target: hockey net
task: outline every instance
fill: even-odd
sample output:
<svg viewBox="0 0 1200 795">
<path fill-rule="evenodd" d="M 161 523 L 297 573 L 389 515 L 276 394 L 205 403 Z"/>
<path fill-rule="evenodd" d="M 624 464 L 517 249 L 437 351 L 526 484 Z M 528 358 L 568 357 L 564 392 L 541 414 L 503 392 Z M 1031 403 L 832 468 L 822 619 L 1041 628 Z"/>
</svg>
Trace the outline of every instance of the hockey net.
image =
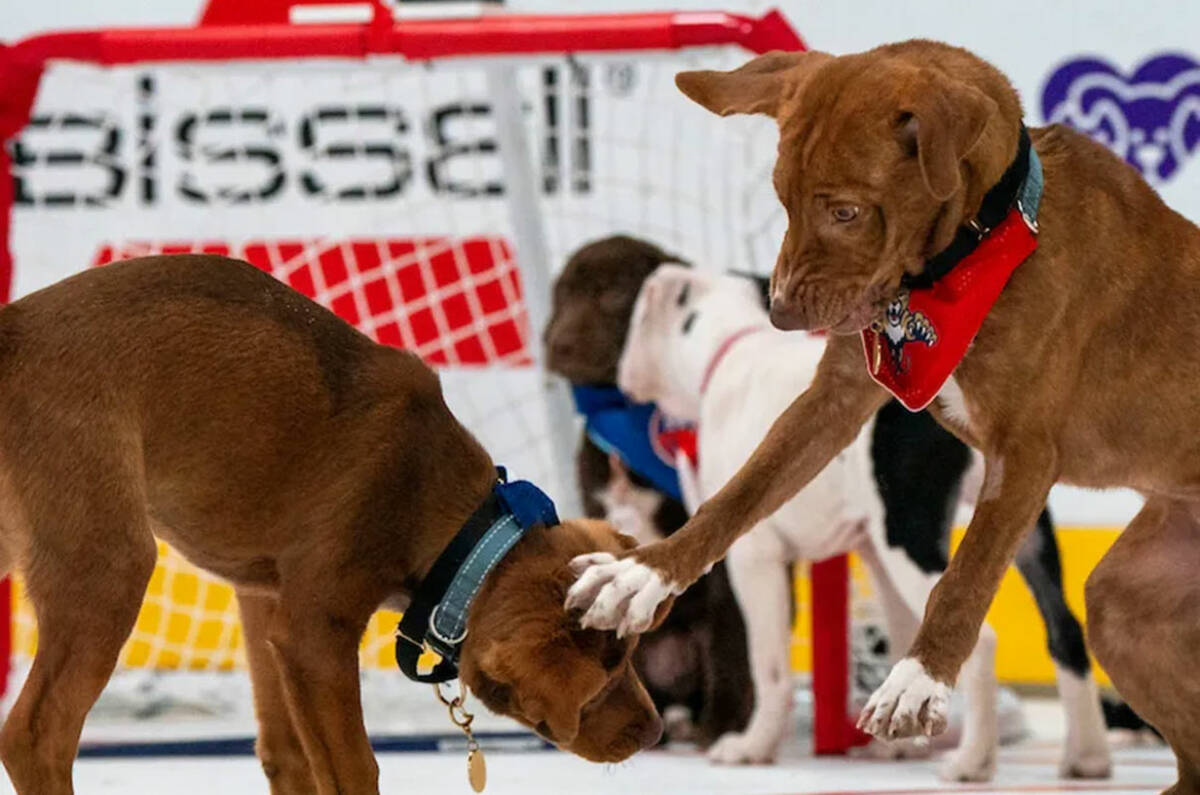
<svg viewBox="0 0 1200 795">
<path fill-rule="evenodd" d="M 376 2 L 362 23 L 293 24 L 302 14 L 250 25 L 48 34 L 0 51 L 6 84 L 18 87 L 0 107 L 0 132 L 7 136 L 12 195 L 0 188 L 0 230 L 13 257 L 0 281 L 14 299 L 84 268 L 153 252 L 211 252 L 243 258 L 325 305 L 381 343 L 411 348 L 439 371 L 451 410 L 514 475 L 541 483 L 570 515 L 576 500 L 570 461 L 577 436 L 561 389 L 537 367 L 552 275 L 570 252 L 585 242 L 618 232 L 643 237 L 704 268 L 770 271 L 784 223 L 771 189 L 775 126 L 763 118 L 718 119 L 678 95 L 672 77 L 681 69 L 734 67 L 752 52 L 803 46 L 778 13 L 756 19 L 721 13 L 635 14 L 578 17 L 487 15 L 468 20 L 396 21 L 392 9 Z M 120 670 L 134 674 L 140 711 L 153 711 L 167 671 L 224 672 L 245 667 L 233 593 L 163 545 L 138 623 L 121 656 Z M 362 668 L 394 678 L 394 614 L 379 612 L 370 624 L 361 649 Z M 12 655 L 19 668 L 36 649 L 36 622 L 17 582 L 14 592 Z M 845 622 L 826 625 L 845 639 Z"/>
</svg>

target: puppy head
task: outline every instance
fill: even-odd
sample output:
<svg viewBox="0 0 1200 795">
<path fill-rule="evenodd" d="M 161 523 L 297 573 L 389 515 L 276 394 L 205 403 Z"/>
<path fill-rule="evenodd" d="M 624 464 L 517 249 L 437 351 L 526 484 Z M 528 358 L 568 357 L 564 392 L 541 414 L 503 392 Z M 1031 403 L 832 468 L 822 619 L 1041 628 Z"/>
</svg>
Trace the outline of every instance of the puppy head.
<svg viewBox="0 0 1200 795">
<path fill-rule="evenodd" d="M 728 333 L 763 317 L 758 287 L 751 279 L 729 276 L 718 276 L 668 264 L 660 267 L 645 281 L 634 308 L 627 340 L 618 367 L 618 386 L 637 401 L 654 401 L 671 416 L 685 420 L 698 420 L 701 381 L 715 345 Z"/>
<path fill-rule="evenodd" d="M 595 762 L 619 762 L 659 741 L 663 724 L 631 661 L 637 637 L 618 639 L 615 632 L 579 628 L 578 617 L 568 614 L 562 607 L 568 587 L 575 580 L 567 564 L 575 555 L 602 550 L 616 554 L 637 545 L 632 539 L 619 535 L 608 523 L 592 520 L 572 520 L 551 528 L 531 530 L 489 576 L 472 607 L 459 665 L 461 678 L 489 709 L 518 720 L 561 748 Z M 660 608 L 655 627 L 665 617 L 670 605 Z"/>
<path fill-rule="evenodd" d="M 683 72 L 675 78 L 684 94 L 716 113 L 763 113 L 776 117 L 780 130 L 778 158 L 772 181 L 788 216 L 788 229 L 773 273 L 771 318 L 779 328 L 828 329 L 842 333 L 854 333 L 876 318 L 896 291 L 903 273 L 919 273 L 925 259 L 948 245 L 957 227 L 976 213 L 983 196 L 1015 155 L 1021 112 L 1014 92 L 999 72 L 966 51 L 929 41 L 912 41 L 841 58 L 818 52 L 768 53 L 731 72 Z"/>
<path fill-rule="evenodd" d="M 552 315 L 545 330 L 544 339 L 548 369 L 576 383 L 612 383 L 616 377 L 616 369 L 635 299 L 643 281 L 660 263 L 680 261 L 648 242 L 619 235 L 595 241 L 582 247 L 571 256 L 555 282 Z"/>
</svg>

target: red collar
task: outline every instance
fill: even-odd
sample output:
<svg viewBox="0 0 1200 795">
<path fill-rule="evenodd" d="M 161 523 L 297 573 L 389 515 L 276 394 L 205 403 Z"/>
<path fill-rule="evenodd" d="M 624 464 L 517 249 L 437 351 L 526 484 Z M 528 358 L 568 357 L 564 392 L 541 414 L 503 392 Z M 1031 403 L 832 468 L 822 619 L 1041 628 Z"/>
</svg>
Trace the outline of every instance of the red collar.
<svg viewBox="0 0 1200 795">
<path fill-rule="evenodd" d="M 749 335 L 764 330 L 768 327 L 761 325 L 755 325 L 741 328 L 731 334 L 723 340 L 709 360 L 703 375 L 700 387 L 700 395 L 704 394 L 715 371 L 724 357 L 736 342 Z"/>
</svg>

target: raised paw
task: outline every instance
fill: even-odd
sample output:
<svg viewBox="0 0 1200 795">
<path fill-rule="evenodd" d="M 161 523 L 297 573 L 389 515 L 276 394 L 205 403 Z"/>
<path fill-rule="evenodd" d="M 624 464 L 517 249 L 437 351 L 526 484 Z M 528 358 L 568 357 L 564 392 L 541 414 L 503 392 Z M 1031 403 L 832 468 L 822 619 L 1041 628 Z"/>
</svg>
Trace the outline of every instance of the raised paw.
<svg viewBox="0 0 1200 795">
<path fill-rule="evenodd" d="M 775 760 L 778 744 L 743 733 L 732 732 L 723 735 L 708 749 L 706 756 L 712 763 L 725 765 L 771 764 Z"/>
<path fill-rule="evenodd" d="M 878 738 L 887 740 L 922 735 L 931 736 L 941 733 L 947 727 L 950 687 L 930 677 L 921 663 L 912 658 L 905 658 L 895 665 L 886 680 L 870 697 L 858 721 L 858 727 Z"/>
<path fill-rule="evenodd" d="M 656 570 L 631 558 L 617 559 L 606 553 L 593 553 L 576 557 L 571 562 L 571 568 L 580 576 L 568 591 L 565 606 L 567 610 L 585 610 L 580 622 L 582 627 L 606 630 L 615 629 L 621 638 L 627 634 L 644 632 L 651 627 L 659 605 L 679 590 L 668 584 Z"/>
</svg>

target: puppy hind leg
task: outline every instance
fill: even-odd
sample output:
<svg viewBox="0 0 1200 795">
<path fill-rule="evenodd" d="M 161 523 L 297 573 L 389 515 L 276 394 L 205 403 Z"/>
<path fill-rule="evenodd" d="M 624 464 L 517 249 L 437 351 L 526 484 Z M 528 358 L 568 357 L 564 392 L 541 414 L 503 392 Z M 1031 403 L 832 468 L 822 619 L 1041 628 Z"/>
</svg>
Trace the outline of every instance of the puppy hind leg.
<svg viewBox="0 0 1200 795">
<path fill-rule="evenodd" d="M 1063 587 L 1059 549 L 1050 514 L 1044 510 L 1039 518 L 1034 532 L 1025 539 L 1016 556 L 1016 565 L 1033 596 L 1046 628 L 1049 652 L 1055 664 L 1059 692 L 1066 715 L 1066 736 L 1058 773 L 1065 778 L 1108 778 L 1111 774 L 1112 764 L 1101 703 L 1093 676 L 1081 625 L 1066 603 Z"/>
<path fill-rule="evenodd" d="M 754 708 L 745 732 L 724 734 L 708 751 L 708 759 L 721 764 L 751 764 L 772 762 L 787 732 L 791 713 L 793 680 L 788 656 L 792 591 L 782 545 L 772 536 L 760 537 L 769 532 L 761 528 L 753 531 L 734 545 L 727 560 L 731 583 L 745 622 L 754 690 Z"/>
<path fill-rule="evenodd" d="M 1200 546 L 1200 505 L 1151 498 L 1089 575 L 1085 590 L 1089 635 L 1094 652 L 1123 698 L 1149 723 L 1159 731 L 1176 753 L 1180 780 L 1166 792 L 1176 795 L 1197 795 L 1200 791 L 1200 681 L 1195 675 L 1195 652 L 1200 646 L 1200 623 L 1196 619 L 1200 598 L 1200 583 L 1195 576 Z"/>
<path fill-rule="evenodd" d="M 54 557 L 39 558 L 24 572 L 27 591 L 35 609 L 39 634 L 38 648 L 28 677 L 0 733 L 0 756 L 19 795 L 68 795 L 73 792 L 72 769 L 84 720 L 111 675 L 122 646 L 131 631 L 156 559 L 156 548 L 144 515 L 121 530 L 97 537 L 99 544 L 63 545 L 52 550 Z M 136 523 L 133 533 L 123 532 Z"/>
</svg>

